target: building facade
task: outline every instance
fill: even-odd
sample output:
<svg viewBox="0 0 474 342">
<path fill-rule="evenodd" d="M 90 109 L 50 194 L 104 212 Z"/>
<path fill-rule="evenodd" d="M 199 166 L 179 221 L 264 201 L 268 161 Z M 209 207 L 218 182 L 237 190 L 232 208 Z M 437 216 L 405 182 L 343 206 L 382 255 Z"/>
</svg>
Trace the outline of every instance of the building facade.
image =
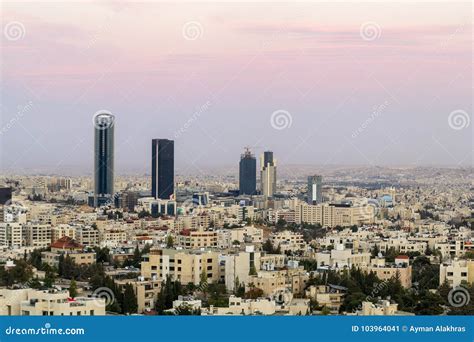
<svg viewBox="0 0 474 342">
<path fill-rule="evenodd" d="M 250 149 L 247 148 L 241 156 L 239 167 L 239 195 L 256 195 L 256 160 L 255 156 L 251 153 Z"/>
<path fill-rule="evenodd" d="M 318 175 L 313 175 L 315 176 L 309 176 L 308 179 L 307 202 L 311 205 L 318 204 L 322 203 L 322 176 Z"/>
<path fill-rule="evenodd" d="M 114 131 L 115 117 L 110 113 L 104 111 L 94 117 L 95 142 L 94 143 L 94 206 L 99 206 L 110 201 L 114 192 Z"/>
<path fill-rule="evenodd" d="M 170 199 L 174 194 L 174 141 L 166 139 L 152 139 L 152 196 L 157 199 Z"/>
<path fill-rule="evenodd" d="M 269 198 L 273 197 L 276 191 L 276 165 L 275 161 L 273 157 L 273 152 L 269 151 L 265 151 L 261 157 L 261 190 L 262 194 L 265 198 Z"/>
</svg>

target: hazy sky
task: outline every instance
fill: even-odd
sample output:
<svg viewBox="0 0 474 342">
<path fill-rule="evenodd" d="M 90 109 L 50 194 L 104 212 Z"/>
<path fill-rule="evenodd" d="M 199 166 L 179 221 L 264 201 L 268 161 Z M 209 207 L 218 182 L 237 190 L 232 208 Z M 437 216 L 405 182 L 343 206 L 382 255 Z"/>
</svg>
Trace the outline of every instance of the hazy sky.
<svg viewBox="0 0 474 342">
<path fill-rule="evenodd" d="M 380 4 L 359 2 L 317 3 L 213 3 L 175 4 L 163 2 L 133 3 L 65 3 L 2 3 L 2 62 L 0 146 L 2 169 L 7 170 L 29 170 L 42 167 L 52 171 L 70 168 L 92 171 L 93 115 L 103 108 L 116 114 L 116 172 L 132 169 L 150 172 L 151 138 L 175 138 L 176 165 L 183 168 L 189 167 L 237 164 L 244 145 L 253 146 L 254 152 L 272 149 L 279 164 L 455 165 L 472 166 L 473 141 L 472 104 L 472 3 L 439 2 L 414 4 L 402 2 Z"/>
</svg>

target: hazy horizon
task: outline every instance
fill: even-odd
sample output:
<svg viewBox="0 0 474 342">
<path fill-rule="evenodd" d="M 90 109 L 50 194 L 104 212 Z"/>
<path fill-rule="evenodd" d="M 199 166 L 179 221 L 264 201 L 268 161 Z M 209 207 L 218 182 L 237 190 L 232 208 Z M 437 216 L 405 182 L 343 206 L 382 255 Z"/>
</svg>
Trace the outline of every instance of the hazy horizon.
<svg viewBox="0 0 474 342">
<path fill-rule="evenodd" d="M 52 173 L 73 169 L 87 174 L 93 167 L 93 115 L 102 108 L 115 114 L 115 173 L 125 174 L 131 170 L 150 172 L 152 138 L 174 138 L 177 171 L 184 169 L 190 172 L 207 167 L 237 168 L 240 155 L 246 145 L 258 154 L 267 149 L 274 152 L 279 165 L 350 166 L 410 166 L 473 167 L 472 82 L 472 6 L 471 2 L 401 3 L 225 3 L 199 4 L 143 3 L 13 3 L 2 3 L 0 165 L 2 171 L 28 173 L 40 168 Z"/>
</svg>

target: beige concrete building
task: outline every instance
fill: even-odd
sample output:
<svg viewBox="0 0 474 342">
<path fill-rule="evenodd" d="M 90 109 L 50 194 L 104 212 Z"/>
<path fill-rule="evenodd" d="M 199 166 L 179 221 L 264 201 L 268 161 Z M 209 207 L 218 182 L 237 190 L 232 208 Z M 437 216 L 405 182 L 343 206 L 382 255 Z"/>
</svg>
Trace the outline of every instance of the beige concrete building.
<svg viewBox="0 0 474 342">
<path fill-rule="evenodd" d="M 327 307 L 333 314 L 338 314 L 344 299 L 345 293 L 342 288 L 337 286 L 320 285 L 318 286 L 311 286 L 306 290 L 305 294 L 307 298 L 313 299 L 317 301 L 319 306 Z"/>
<path fill-rule="evenodd" d="M 219 269 L 219 257 L 218 253 L 210 251 L 205 251 L 166 249 L 152 249 L 148 255 L 144 256 L 141 266 L 141 274 L 145 279 L 162 280 L 166 280 L 167 276 L 171 276 L 172 280 L 178 280 L 183 284 L 192 283 L 198 285 L 201 281 L 203 274 L 209 283 L 217 282 L 220 276 Z"/>
<path fill-rule="evenodd" d="M 74 299 L 69 299 L 69 291 L 47 290 L 23 289 L 0 289 L 0 315 L 7 315 L 36 316 L 84 316 L 105 315 L 105 299 L 99 298 L 92 298 L 78 297 Z"/>
<path fill-rule="evenodd" d="M 283 291 L 287 289 L 286 275 L 286 271 L 259 271 L 258 275 L 250 276 L 248 278 L 248 282 L 246 285 L 246 291 L 253 287 L 256 287 L 262 290 L 265 296 L 269 296 L 278 291 Z"/>
<path fill-rule="evenodd" d="M 96 263 L 96 256 L 95 252 L 68 251 L 64 252 L 52 252 L 46 251 L 41 253 L 43 262 L 53 267 L 57 267 L 59 264 L 59 259 L 61 254 L 69 256 L 75 264 L 80 265 L 90 265 Z"/>
<path fill-rule="evenodd" d="M 98 230 L 88 226 L 85 227 L 81 226 L 76 229 L 75 234 L 75 238 L 78 242 L 79 243 L 85 246 L 98 246 L 100 243 L 100 235 Z"/>
<path fill-rule="evenodd" d="M 465 252 L 465 245 L 463 240 L 462 239 L 458 239 L 456 240 L 451 240 L 444 242 L 440 242 L 435 244 L 435 250 L 439 251 L 444 259 L 458 258 L 459 257 L 463 256 Z"/>
<path fill-rule="evenodd" d="M 408 265 L 389 265 L 385 264 L 374 265 L 364 268 L 367 272 L 374 272 L 381 281 L 392 279 L 390 278 L 398 277 L 401 283 L 404 288 L 412 288 L 412 267 Z"/>
<path fill-rule="evenodd" d="M 24 246 L 24 241 L 22 224 L 15 222 L 5 222 L 0 224 L 0 246 L 4 247 L 17 248 Z"/>
<path fill-rule="evenodd" d="M 253 246 L 247 246 L 246 250 L 233 254 L 223 255 L 222 258 L 225 264 L 225 281 L 226 287 L 229 291 L 233 291 L 237 282 L 245 284 L 247 283 L 252 272 L 257 272 L 260 268 L 260 263 L 261 253 L 254 250 Z"/>
<path fill-rule="evenodd" d="M 459 286 L 462 282 L 466 282 L 473 285 L 474 279 L 474 260 L 454 260 L 449 262 L 440 264 L 440 273 L 439 278 L 440 284 L 443 284 L 446 280 L 450 286 L 454 287 Z"/>
<path fill-rule="evenodd" d="M 137 312 L 140 313 L 148 312 L 154 309 L 156 301 L 160 292 L 161 286 L 161 281 L 157 280 L 145 280 L 144 277 L 139 277 L 139 279 L 123 279 L 114 281 L 119 285 L 131 284 L 135 292 L 137 300 L 138 307 Z"/>
<path fill-rule="evenodd" d="M 398 311 L 398 304 L 389 302 L 388 300 L 381 300 L 374 304 L 374 303 L 367 301 L 362 302 L 362 308 L 357 313 L 357 315 L 370 316 L 374 315 L 377 316 L 389 316 L 398 315 L 407 316 L 414 315 L 413 313 Z"/>
<path fill-rule="evenodd" d="M 355 225 L 372 224 L 375 219 L 375 209 L 372 205 L 360 206 L 353 206 L 341 205 L 325 204 L 311 205 L 303 202 L 299 202 L 295 207 L 295 223 L 301 223 L 318 224 L 322 226 L 333 227 L 338 226 L 345 227 Z"/>
<path fill-rule="evenodd" d="M 43 248 L 48 247 L 51 243 L 51 224 L 34 223 L 30 222 L 23 226 L 24 231 L 25 245 L 36 248 Z"/>
<path fill-rule="evenodd" d="M 76 227 L 68 224 L 59 224 L 61 225 L 53 226 L 51 229 L 51 242 L 54 242 L 66 236 L 69 237 L 74 238 L 76 234 Z"/>
<path fill-rule="evenodd" d="M 209 248 L 213 248 L 217 247 L 217 240 L 218 240 L 216 231 L 206 231 L 202 227 L 194 231 L 188 230 L 183 230 L 177 237 L 177 245 L 184 248 L 188 249 Z"/>
<path fill-rule="evenodd" d="M 342 246 L 344 245 L 337 245 L 336 248 L 330 251 L 320 252 L 315 253 L 315 259 L 318 263 L 319 266 L 329 266 L 338 269 L 343 268 L 360 267 L 364 267 L 370 264 L 371 253 L 368 252 L 364 253 L 353 253 L 352 249 L 347 249 Z"/>
<path fill-rule="evenodd" d="M 275 301 L 264 298 L 260 298 L 255 300 L 245 299 L 239 297 L 231 296 L 229 298 L 229 307 L 212 307 L 207 311 L 203 314 L 218 315 L 271 315 L 275 314 L 277 307 Z"/>
<path fill-rule="evenodd" d="M 280 247 L 282 252 L 288 251 L 292 251 L 305 250 L 306 248 L 306 244 L 303 238 L 302 234 L 294 232 L 287 230 L 281 232 L 277 232 L 270 235 L 270 240 L 274 248 Z"/>
</svg>

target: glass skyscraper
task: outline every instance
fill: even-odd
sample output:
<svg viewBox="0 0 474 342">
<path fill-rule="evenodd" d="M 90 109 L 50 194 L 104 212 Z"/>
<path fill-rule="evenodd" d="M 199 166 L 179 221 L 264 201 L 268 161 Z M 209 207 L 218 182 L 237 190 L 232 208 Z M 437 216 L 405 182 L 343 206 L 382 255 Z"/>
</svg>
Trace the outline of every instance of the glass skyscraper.
<svg viewBox="0 0 474 342">
<path fill-rule="evenodd" d="M 110 201 L 114 191 L 114 130 L 115 118 L 110 112 L 102 111 L 94 116 L 94 132 L 95 136 L 94 143 L 94 205 L 99 206 Z"/>
<path fill-rule="evenodd" d="M 251 153 L 250 149 L 246 148 L 244 152 L 241 156 L 239 167 L 239 195 L 256 195 L 256 160 L 255 156 Z"/>
<path fill-rule="evenodd" d="M 152 196 L 157 199 L 170 199 L 174 194 L 174 141 L 166 139 L 152 139 Z"/>
</svg>

